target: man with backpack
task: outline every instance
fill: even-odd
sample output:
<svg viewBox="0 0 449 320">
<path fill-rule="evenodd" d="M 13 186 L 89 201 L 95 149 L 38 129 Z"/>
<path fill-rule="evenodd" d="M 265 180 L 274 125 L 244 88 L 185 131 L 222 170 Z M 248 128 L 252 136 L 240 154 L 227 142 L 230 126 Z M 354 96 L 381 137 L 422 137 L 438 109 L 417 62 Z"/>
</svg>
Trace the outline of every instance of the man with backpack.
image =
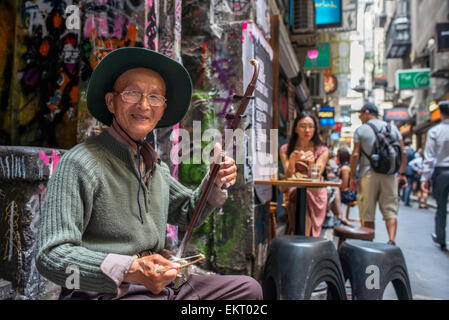
<svg viewBox="0 0 449 320">
<path fill-rule="evenodd" d="M 361 108 L 359 116 L 363 124 L 354 133 L 354 149 L 352 153 L 350 162 L 351 168 L 350 178 L 352 191 L 357 191 L 357 198 L 362 226 L 374 229 L 376 204 L 379 203 L 379 207 L 385 221 L 390 244 L 395 245 L 395 241 L 397 226 L 397 215 L 399 202 L 398 189 L 398 182 L 406 187 L 407 183 L 405 172 L 407 161 L 403 140 L 396 126 L 378 119 L 379 111 L 373 103 L 368 102 Z M 355 176 L 358 163 L 360 178 L 357 185 Z M 398 172 L 398 178 L 395 177 Z"/>
</svg>

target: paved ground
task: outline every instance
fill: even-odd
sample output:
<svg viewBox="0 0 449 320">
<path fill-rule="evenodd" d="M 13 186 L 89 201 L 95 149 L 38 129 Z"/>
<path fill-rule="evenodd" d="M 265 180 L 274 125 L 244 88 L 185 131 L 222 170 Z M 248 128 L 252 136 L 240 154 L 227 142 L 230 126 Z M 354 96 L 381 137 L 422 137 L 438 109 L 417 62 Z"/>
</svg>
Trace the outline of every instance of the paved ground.
<svg viewBox="0 0 449 320">
<path fill-rule="evenodd" d="M 412 290 L 413 298 L 417 300 L 449 300 L 449 251 L 442 251 L 432 240 L 430 235 L 434 230 L 434 226 L 435 206 L 433 199 L 429 199 L 429 203 L 432 207 L 428 209 L 419 209 L 416 202 L 412 202 L 412 207 L 405 207 L 401 201 L 399 210 L 398 223 L 398 228 L 396 242 L 403 252 L 407 264 Z M 377 207 L 376 216 L 376 233 L 374 241 L 387 242 L 388 238 L 384 222 L 381 213 Z M 384 299 L 397 299 L 393 286 L 390 284 L 384 294 Z M 350 217 L 355 219 L 358 214 L 356 208 L 352 208 Z M 449 227 L 446 232 L 449 237 Z"/>
</svg>

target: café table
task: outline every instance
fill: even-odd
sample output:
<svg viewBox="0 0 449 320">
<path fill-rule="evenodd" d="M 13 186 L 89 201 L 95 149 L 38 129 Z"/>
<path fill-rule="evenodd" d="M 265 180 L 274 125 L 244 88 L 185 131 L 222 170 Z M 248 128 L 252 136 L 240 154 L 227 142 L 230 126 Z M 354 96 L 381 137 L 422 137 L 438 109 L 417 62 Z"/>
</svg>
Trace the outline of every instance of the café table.
<svg viewBox="0 0 449 320">
<path fill-rule="evenodd" d="M 295 231 L 295 235 L 305 235 L 306 208 L 307 196 L 306 188 L 327 187 L 341 187 L 341 182 L 310 180 L 312 179 L 303 178 L 301 179 L 293 179 L 281 180 L 277 179 L 265 180 L 255 180 L 254 183 L 264 185 L 271 185 L 283 187 L 296 187 L 296 193 Z"/>
</svg>

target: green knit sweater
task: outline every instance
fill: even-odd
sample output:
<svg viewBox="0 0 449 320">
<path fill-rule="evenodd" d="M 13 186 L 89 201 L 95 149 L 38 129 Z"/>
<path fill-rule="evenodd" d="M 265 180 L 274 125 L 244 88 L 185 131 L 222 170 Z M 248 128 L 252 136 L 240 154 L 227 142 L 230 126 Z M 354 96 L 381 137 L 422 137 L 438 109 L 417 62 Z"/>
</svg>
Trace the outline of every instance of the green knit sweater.
<svg viewBox="0 0 449 320">
<path fill-rule="evenodd" d="M 58 285 L 65 286 L 66 280 L 71 274 L 67 268 L 75 266 L 80 272 L 80 289 L 84 290 L 109 293 L 116 293 L 117 285 L 100 270 L 100 265 L 109 253 L 132 255 L 144 250 L 152 250 L 156 252 L 164 248 L 167 223 L 177 225 L 182 229 L 186 228 L 199 198 L 204 183 L 195 190 L 188 189 L 172 177 L 165 163 L 156 164 L 151 176 L 140 191 L 140 201 L 144 224 L 140 222 L 137 198 L 139 179 L 132 149 L 121 144 L 105 132 L 74 147 L 61 158 L 48 184 L 41 220 L 36 259 L 36 266 L 42 275 Z M 215 208 L 207 203 L 199 220 L 199 225 Z"/>
</svg>

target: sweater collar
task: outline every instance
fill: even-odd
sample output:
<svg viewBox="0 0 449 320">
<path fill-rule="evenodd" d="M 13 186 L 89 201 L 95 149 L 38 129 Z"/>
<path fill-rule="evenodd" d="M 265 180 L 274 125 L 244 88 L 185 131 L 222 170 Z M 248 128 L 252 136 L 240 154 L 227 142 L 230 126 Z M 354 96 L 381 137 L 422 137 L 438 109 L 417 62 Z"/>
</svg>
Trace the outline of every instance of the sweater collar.
<svg viewBox="0 0 449 320">
<path fill-rule="evenodd" d="M 118 142 L 124 147 L 126 148 L 130 148 L 132 151 L 134 156 L 137 157 L 137 153 L 136 149 L 131 146 L 117 131 L 113 126 L 112 126 L 107 129 L 108 133 Z M 152 147 L 147 141 L 146 145 L 152 154 L 153 158 L 157 164 L 161 164 L 161 159 L 159 155 Z M 147 159 L 147 156 L 143 158 Z"/>
</svg>

